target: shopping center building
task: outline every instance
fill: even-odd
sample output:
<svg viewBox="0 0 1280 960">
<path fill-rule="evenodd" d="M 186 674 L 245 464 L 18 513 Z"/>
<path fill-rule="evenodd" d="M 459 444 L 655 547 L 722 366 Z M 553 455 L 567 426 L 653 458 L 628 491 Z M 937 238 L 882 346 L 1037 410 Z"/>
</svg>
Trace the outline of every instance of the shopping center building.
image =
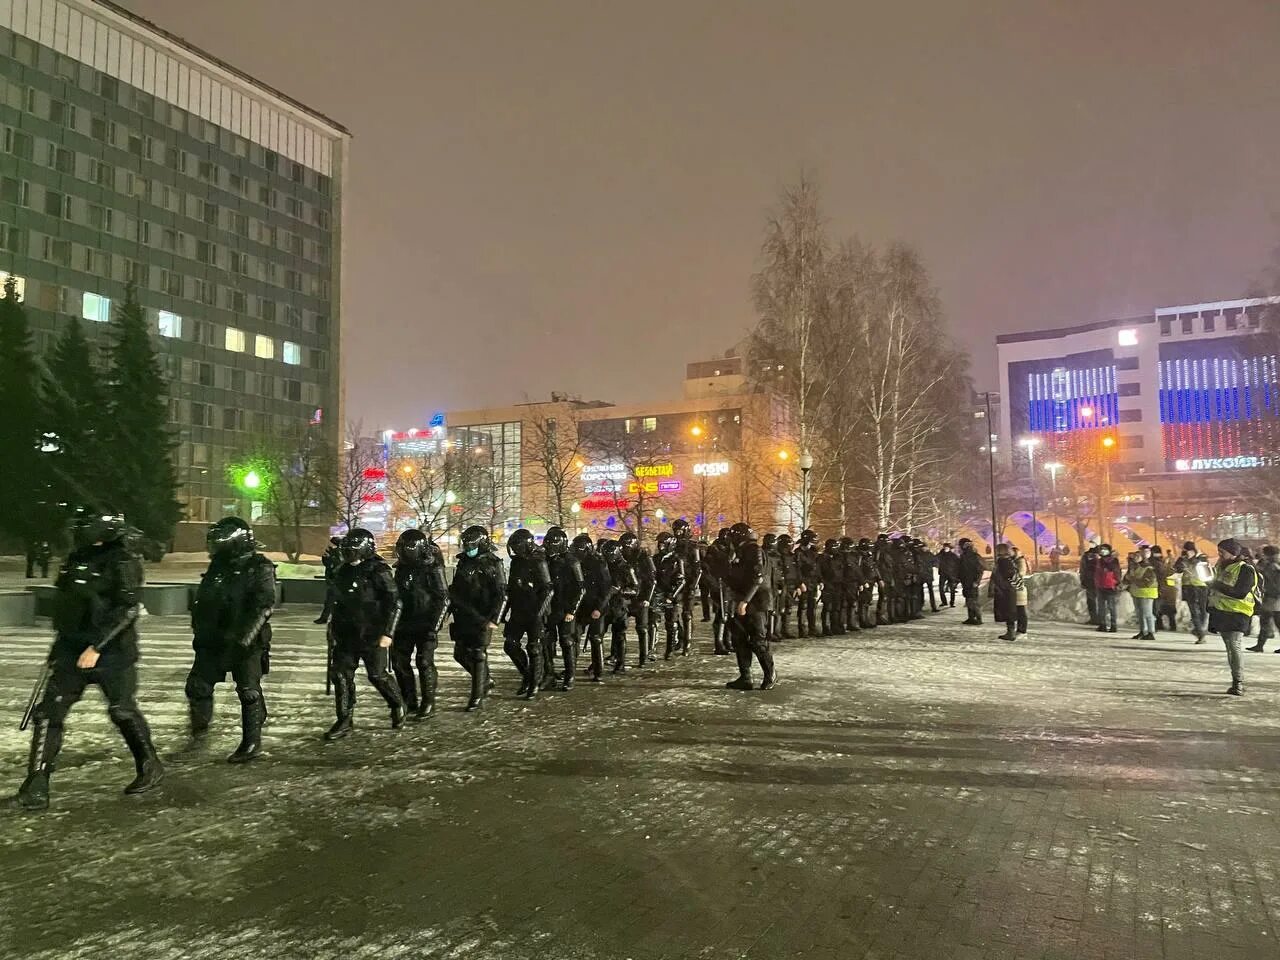
<svg viewBox="0 0 1280 960">
<path fill-rule="evenodd" d="M 643 530 L 649 538 L 680 517 L 706 533 L 742 518 L 767 529 L 797 529 L 800 522 L 800 475 L 784 403 L 774 395 L 748 387 L 741 357 L 732 356 L 688 365 L 680 399 L 619 404 L 555 394 L 548 400 L 497 408 L 441 412 L 420 428 L 385 430 L 388 483 L 385 524 L 388 529 L 434 524 L 439 535 L 447 538 L 468 522 L 478 522 L 500 533 L 525 525 L 540 535 L 552 524 L 597 535 L 617 535 L 628 529 Z M 398 484 L 418 490 L 416 505 L 395 494 Z M 424 469 L 438 471 L 439 484 L 418 483 Z"/>
</svg>

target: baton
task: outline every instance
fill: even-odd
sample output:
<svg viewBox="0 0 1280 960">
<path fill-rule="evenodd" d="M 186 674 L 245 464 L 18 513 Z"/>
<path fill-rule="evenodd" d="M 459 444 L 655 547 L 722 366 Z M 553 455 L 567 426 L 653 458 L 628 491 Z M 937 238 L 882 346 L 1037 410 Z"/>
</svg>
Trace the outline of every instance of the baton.
<svg viewBox="0 0 1280 960">
<path fill-rule="evenodd" d="M 46 660 L 34 687 L 29 701 L 19 726 L 19 731 L 25 731 L 28 727 L 36 706 L 40 700 L 50 674 L 50 666 Z"/>
<path fill-rule="evenodd" d="M 333 652 L 334 646 L 332 620 L 326 630 L 326 644 L 327 648 L 325 682 L 325 692 L 326 696 L 331 695 L 331 678 L 333 659 Z"/>
</svg>

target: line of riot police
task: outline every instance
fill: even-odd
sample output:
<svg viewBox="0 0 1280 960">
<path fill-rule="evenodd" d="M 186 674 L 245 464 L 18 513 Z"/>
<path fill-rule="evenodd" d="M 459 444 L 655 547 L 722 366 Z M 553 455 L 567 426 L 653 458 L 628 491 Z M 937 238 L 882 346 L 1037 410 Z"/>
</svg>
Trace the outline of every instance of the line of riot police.
<svg viewBox="0 0 1280 960">
<path fill-rule="evenodd" d="M 747 523 L 736 523 L 703 545 L 685 519 L 659 535 L 652 555 L 632 532 L 599 540 L 552 526 L 539 545 L 529 529 L 518 529 L 506 540 L 510 566 L 504 565 L 486 527 L 472 526 L 461 532 L 455 575 L 447 581 L 443 552 L 423 531 L 407 530 L 396 542 L 394 567 L 378 555 L 373 534 L 357 527 L 333 544 L 326 558 L 327 682 L 333 691 L 335 720 L 323 739 L 340 740 L 353 732 L 358 667 L 388 708 L 392 729 L 435 713 L 438 679 L 435 654 L 446 620 L 454 658 L 471 677 L 467 711 L 480 711 L 494 685 L 488 664 L 493 634 L 501 629 L 504 651 L 520 675 L 516 696 L 532 701 L 545 691 L 573 689 L 579 655 L 590 655 L 583 674 L 592 682 L 657 663 L 662 629 L 661 659 L 691 655 L 693 614 L 701 597 L 708 596 L 714 654 L 736 657 L 737 675 L 724 685 L 734 690 L 754 690 L 753 668 L 759 666 L 761 691 L 773 688 L 779 680 L 771 645 L 794 638 L 838 635 L 922 616 L 926 592 L 934 611 L 933 556 L 918 539 L 896 538 L 820 540 L 815 531 L 759 538 Z M 122 540 L 125 524 L 119 513 L 85 511 L 75 527 L 76 543 L 57 580 L 55 631 L 43 698 L 33 697 L 34 731 L 27 778 L 15 799 L 25 809 L 44 809 L 66 714 L 89 683 L 99 685 L 135 759 L 138 774 L 126 792 L 142 793 L 158 785 L 165 774 L 136 701 L 137 620 L 141 566 Z M 241 743 L 227 760 L 240 764 L 258 758 L 268 709 L 260 681 L 270 668 L 271 615 L 276 596 L 275 567 L 259 551 L 249 524 L 231 516 L 212 525 L 206 535 L 210 562 L 196 590 L 191 612 L 194 658 L 185 686 L 193 746 L 204 740 L 212 723 L 215 686 L 232 676 L 241 706 Z"/>
</svg>

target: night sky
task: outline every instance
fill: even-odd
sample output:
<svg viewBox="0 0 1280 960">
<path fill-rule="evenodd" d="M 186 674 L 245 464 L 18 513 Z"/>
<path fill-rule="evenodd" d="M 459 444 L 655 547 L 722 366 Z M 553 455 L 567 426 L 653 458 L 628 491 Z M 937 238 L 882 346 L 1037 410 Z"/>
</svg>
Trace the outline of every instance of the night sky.
<svg viewBox="0 0 1280 960">
<path fill-rule="evenodd" d="M 780 186 L 808 168 L 822 184 L 833 231 L 879 241 L 900 238 L 917 244 L 932 269 L 956 336 L 973 351 L 978 385 L 994 385 L 994 333 L 1147 313 L 1155 306 L 1243 296 L 1263 276 L 1280 233 L 1280 56 L 1280 4 L 1270 0 L 995 0 L 698 2 L 306 0 L 123 0 L 131 9 L 337 119 L 354 131 L 346 239 L 348 413 L 370 426 L 423 424 L 432 410 L 503 404 L 544 397 L 553 388 L 621 402 L 676 394 L 685 361 L 718 355 L 752 325 L 749 291 L 765 214 Z"/>
</svg>

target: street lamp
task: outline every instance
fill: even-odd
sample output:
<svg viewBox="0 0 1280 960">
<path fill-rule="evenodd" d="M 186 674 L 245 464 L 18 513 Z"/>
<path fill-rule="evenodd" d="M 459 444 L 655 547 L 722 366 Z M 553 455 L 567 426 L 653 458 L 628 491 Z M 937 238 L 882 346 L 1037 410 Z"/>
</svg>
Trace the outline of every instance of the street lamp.
<svg viewBox="0 0 1280 960">
<path fill-rule="evenodd" d="M 806 448 L 800 453 L 799 464 L 802 475 L 801 531 L 808 529 L 809 497 L 809 477 L 813 464 L 813 459 Z"/>
<path fill-rule="evenodd" d="M 1063 464 L 1056 462 L 1045 463 L 1045 469 L 1050 473 L 1054 520 L 1055 547 L 1061 554 L 1061 543 L 1059 529 L 1059 523 L 1058 508 L 1056 490 L 1056 477 L 1059 471 L 1063 468 Z"/>
<path fill-rule="evenodd" d="M 1033 553 L 1033 570 L 1038 569 L 1038 555 L 1040 549 L 1037 512 L 1037 487 L 1034 469 L 1034 450 L 1041 442 L 1039 438 L 1032 436 L 1020 438 L 1019 443 L 1027 452 L 1031 489 L 1031 501 Z"/>
<path fill-rule="evenodd" d="M 1101 501 L 1099 508 L 1101 533 L 1105 541 L 1109 542 L 1111 539 L 1110 520 L 1109 516 L 1111 504 L 1111 453 L 1117 444 L 1115 437 L 1107 434 L 1101 439 L 1103 468 L 1103 484 Z"/>
<path fill-rule="evenodd" d="M 784 462 L 788 461 L 790 458 L 790 454 L 787 450 L 783 449 L 778 452 L 778 459 Z"/>
</svg>

